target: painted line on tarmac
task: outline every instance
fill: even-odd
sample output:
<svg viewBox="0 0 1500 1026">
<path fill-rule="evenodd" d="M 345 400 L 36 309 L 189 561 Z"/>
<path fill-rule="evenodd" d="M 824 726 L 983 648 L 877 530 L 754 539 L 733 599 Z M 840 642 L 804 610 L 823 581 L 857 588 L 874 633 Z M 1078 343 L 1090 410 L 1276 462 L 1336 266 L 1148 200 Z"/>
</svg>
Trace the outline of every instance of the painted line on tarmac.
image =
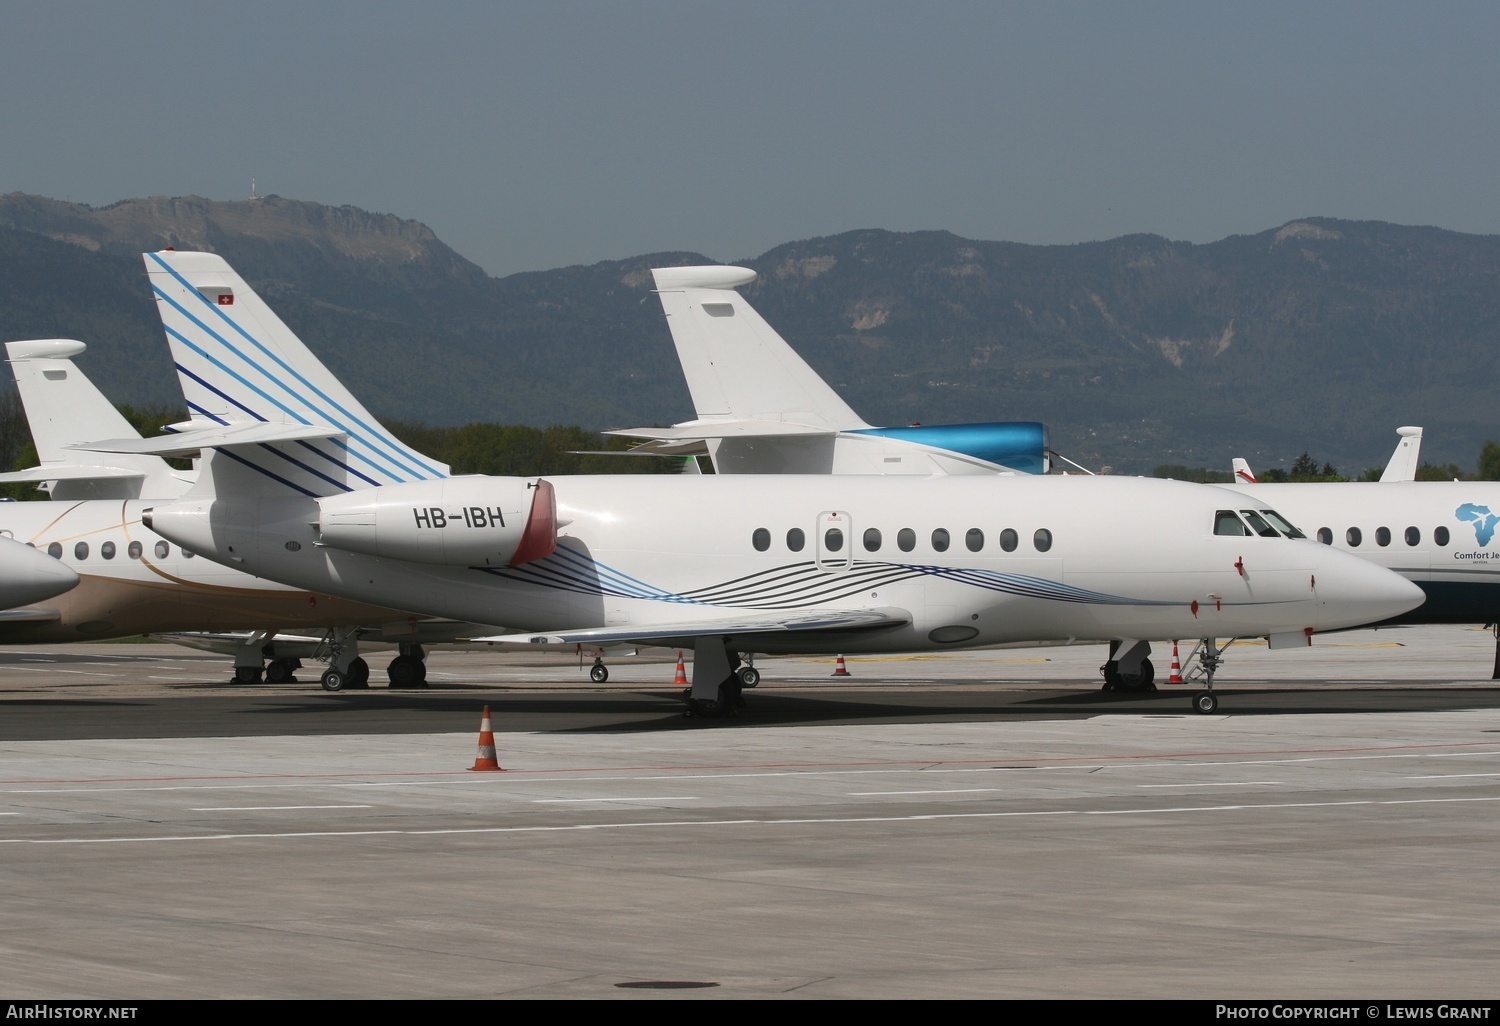
<svg viewBox="0 0 1500 1026">
<path fill-rule="evenodd" d="M 864 825 L 890 823 L 918 823 L 971 819 L 1049 818 L 1103 816 L 1138 816 L 1294 810 L 1488 802 L 1500 802 L 1500 796 L 1465 798 L 1343 801 L 1146 808 L 1110 810 L 1069 809 L 996 812 L 931 813 L 896 816 L 653 821 L 637 822 L 626 821 L 548 826 L 529 826 L 259 833 L 71 838 L 0 838 L 0 845 L 81 845 L 260 840 L 351 839 L 374 837 L 410 837 L 563 833 L 608 830 L 692 829 L 746 826 L 789 826 Z"/>
<path fill-rule="evenodd" d="M 222 807 L 207 807 L 193 808 L 189 810 L 194 812 L 241 811 L 287 811 L 310 810 L 365 809 L 375 808 L 366 804 L 342 804 L 340 805 L 302 805 L 280 806 Z"/>
<path fill-rule="evenodd" d="M 1037 772 L 1097 772 L 1101 770 L 1142 769 L 1202 770 L 1230 766 L 1297 766 L 1330 763 L 1480 756 L 1500 756 L 1500 750 L 1468 753 L 1400 752 L 1375 755 L 1333 755 L 1321 757 L 1186 762 L 1175 756 L 1159 762 L 1091 762 L 977 767 L 913 760 L 913 765 L 866 768 L 791 769 L 759 772 L 671 773 L 641 775 L 613 774 L 533 776 L 528 772 L 555 773 L 559 771 L 507 771 L 504 776 L 474 775 L 469 771 L 433 771 L 430 777 L 372 781 L 337 779 L 355 774 L 311 774 L 303 778 L 288 776 L 257 784 L 212 783 L 125 787 L 110 786 L 111 781 L 100 781 L 100 786 L 67 788 L 0 788 L 0 795 L 56 794 L 149 793 L 183 791 L 223 791 L 313 788 L 342 789 L 406 787 L 438 787 L 454 785 L 534 784 L 538 783 L 762 779 L 769 778 L 922 774 L 926 775 Z M 180 778 L 145 778 L 161 780 L 213 779 L 189 776 Z M 961 763 L 980 760 L 952 760 Z"/>
<path fill-rule="evenodd" d="M 979 793 L 997 793 L 1003 790 L 998 788 L 969 788 L 965 789 L 927 790 L 893 791 L 865 792 L 848 792 L 847 796 L 892 796 L 946 794 Z"/>
</svg>

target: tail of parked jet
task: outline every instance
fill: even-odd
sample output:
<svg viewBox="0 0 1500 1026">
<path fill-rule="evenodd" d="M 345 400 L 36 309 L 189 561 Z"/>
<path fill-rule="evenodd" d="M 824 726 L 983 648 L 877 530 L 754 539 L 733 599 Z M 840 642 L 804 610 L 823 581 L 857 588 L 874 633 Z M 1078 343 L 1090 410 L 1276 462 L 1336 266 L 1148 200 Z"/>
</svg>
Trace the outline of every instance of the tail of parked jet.
<svg viewBox="0 0 1500 1026">
<path fill-rule="evenodd" d="M 756 272 L 730 265 L 655 269 L 651 270 L 699 420 L 718 419 L 806 426 L 826 431 L 853 430 L 869 427 L 734 289 L 754 281 Z"/>
<path fill-rule="evenodd" d="M 223 259 L 215 254 L 168 251 L 145 254 L 147 270 L 191 418 L 188 429 L 173 440 L 146 440 L 149 451 L 164 452 L 220 447 L 235 461 L 269 480 L 306 495 L 329 495 L 373 486 L 448 477 L 449 468 L 400 442 L 365 409 Z"/>
<path fill-rule="evenodd" d="M 9 342 L 5 346 L 39 459 L 38 467 L 0 475 L 0 482 L 36 482 L 46 487 L 52 499 L 171 498 L 185 493 L 196 474 L 174 469 L 158 455 L 89 452 L 76 446 L 106 439 L 140 439 L 139 434 L 71 359 L 87 350 L 83 342 L 63 338 Z"/>
<path fill-rule="evenodd" d="M 1384 483 L 1414 481 L 1419 464 L 1423 428 L 1418 426 L 1402 426 L 1397 429 L 1399 441 L 1379 480 Z"/>
<path fill-rule="evenodd" d="M 623 429 L 606 433 L 648 440 L 631 451 L 664 455 L 709 454 L 718 473 L 949 474 L 1046 473 L 1050 465 L 1045 425 L 1033 421 L 930 426 L 872 427 L 860 418 L 735 289 L 756 280 L 756 271 L 734 266 L 695 266 L 651 270 L 695 408 L 696 420 L 662 428 Z"/>
</svg>

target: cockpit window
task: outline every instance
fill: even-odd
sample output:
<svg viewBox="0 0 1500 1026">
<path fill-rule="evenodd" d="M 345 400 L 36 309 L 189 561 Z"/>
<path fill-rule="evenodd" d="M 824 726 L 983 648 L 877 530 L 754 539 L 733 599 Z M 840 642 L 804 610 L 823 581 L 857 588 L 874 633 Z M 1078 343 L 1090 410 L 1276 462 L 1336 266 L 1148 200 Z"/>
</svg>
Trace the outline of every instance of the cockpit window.
<svg viewBox="0 0 1500 1026">
<path fill-rule="evenodd" d="M 1279 532 L 1257 513 L 1253 510 L 1241 510 L 1242 514 L 1253 530 L 1262 537 L 1280 537 Z"/>
<path fill-rule="evenodd" d="M 1305 534 L 1273 510 L 1263 509 L 1259 512 L 1276 528 L 1289 538 L 1298 539 L 1306 538 Z"/>
<path fill-rule="evenodd" d="M 1215 515 L 1214 534 L 1218 536 L 1244 536 L 1250 534 L 1250 532 L 1236 514 L 1229 510 L 1218 510 Z"/>
</svg>

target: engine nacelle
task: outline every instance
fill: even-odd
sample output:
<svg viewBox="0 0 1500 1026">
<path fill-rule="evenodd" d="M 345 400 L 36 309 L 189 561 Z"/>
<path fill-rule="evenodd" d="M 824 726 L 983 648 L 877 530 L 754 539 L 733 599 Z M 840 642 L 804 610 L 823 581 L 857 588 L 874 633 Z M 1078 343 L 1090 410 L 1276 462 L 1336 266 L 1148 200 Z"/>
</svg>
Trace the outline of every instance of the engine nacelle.
<svg viewBox="0 0 1500 1026">
<path fill-rule="evenodd" d="M 551 484 L 541 479 L 486 477 L 460 477 L 371 488 L 320 499 L 319 536 L 324 546 L 380 557 L 447 566 L 515 566 L 550 555 L 556 544 L 555 498 Z"/>
</svg>

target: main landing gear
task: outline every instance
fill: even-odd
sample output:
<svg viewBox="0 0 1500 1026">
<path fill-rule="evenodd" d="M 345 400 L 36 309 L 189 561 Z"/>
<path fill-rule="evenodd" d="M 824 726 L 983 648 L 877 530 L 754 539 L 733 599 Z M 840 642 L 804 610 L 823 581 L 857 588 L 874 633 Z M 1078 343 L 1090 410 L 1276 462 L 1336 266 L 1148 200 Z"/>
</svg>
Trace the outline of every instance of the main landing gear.
<svg viewBox="0 0 1500 1026">
<path fill-rule="evenodd" d="M 1133 693 L 1155 691 L 1154 668 L 1148 656 L 1151 650 L 1150 643 L 1146 641 L 1118 640 L 1110 642 L 1109 659 L 1099 670 L 1104 679 L 1103 690 L 1107 692 L 1128 692 Z"/>
<path fill-rule="evenodd" d="M 389 685 L 392 689 L 415 688 L 427 687 L 425 659 L 425 652 L 420 644 L 401 643 L 399 647 L 399 654 L 392 660 L 387 669 Z"/>
<path fill-rule="evenodd" d="M 746 705 L 742 691 L 759 683 L 760 675 L 752 666 L 742 666 L 739 654 L 728 648 L 728 637 L 697 638 L 694 648 L 692 684 L 686 696 L 685 716 L 715 719 L 735 717 Z M 753 683 L 746 683 L 747 669 Z"/>
</svg>

